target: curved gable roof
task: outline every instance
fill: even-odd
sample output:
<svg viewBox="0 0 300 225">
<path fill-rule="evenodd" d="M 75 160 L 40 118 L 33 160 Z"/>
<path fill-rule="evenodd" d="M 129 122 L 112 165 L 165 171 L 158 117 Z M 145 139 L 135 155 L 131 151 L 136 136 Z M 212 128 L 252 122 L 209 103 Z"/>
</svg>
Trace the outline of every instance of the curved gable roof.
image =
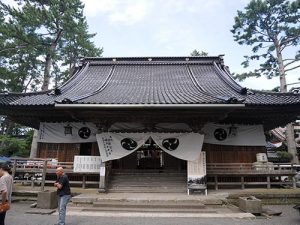
<svg viewBox="0 0 300 225">
<path fill-rule="evenodd" d="M 291 93 L 285 94 L 271 93 L 273 92 L 248 91 L 236 83 L 225 68 L 222 57 L 131 57 L 129 58 L 86 58 L 82 60 L 82 65 L 77 71 L 65 84 L 53 91 L 28 94 L 13 95 L 11 94 L 6 95 L 0 94 L 0 104 L 13 106 L 24 105 L 51 105 L 63 103 L 82 104 L 196 104 L 209 104 L 244 103 L 247 105 L 275 105 L 300 104 L 300 95 Z"/>
</svg>

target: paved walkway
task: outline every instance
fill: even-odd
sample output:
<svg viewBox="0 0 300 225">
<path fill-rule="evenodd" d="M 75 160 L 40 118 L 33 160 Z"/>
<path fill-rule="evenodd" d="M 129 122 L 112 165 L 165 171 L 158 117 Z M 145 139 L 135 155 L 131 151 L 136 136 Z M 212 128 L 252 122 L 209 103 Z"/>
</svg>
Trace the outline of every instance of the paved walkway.
<svg viewBox="0 0 300 225">
<path fill-rule="evenodd" d="M 148 225 L 180 225 L 184 224 L 189 225 L 214 225 L 218 224 L 227 225 L 300 225 L 300 216 L 298 212 L 292 208 L 292 205 L 281 205 L 279 206 L 267 206 L 275 210 L 279 210 L 283 212 L 281 216 L 265 217 L 264 216 L 248 219 L 242 219 L 234 217 L 219 218 L 215 217 L 202 217 L 195 215 L 192 217 L 182 217 L 171 215 L 168 217 L 158 217 L 157 215 L 154 217 L 138 217 L 131 214 L 131 216 L 127 215 L 123 215 L 122 217 L 103 212 L 85 213 L 86 214 L 76 212 L 69 206 L 67 213 L 66 225 L 93 225 L 97 224 L 114 225 L 141 225 L 139 224 Z M 6 220 L 6 225 L 52 225 L 57 223 L 58 214 L 47 215 L 27 214 L 26 211 L 30 210 L 28 203 L 14 203 L 12 209 L 8 212 Z"/>
</svg>

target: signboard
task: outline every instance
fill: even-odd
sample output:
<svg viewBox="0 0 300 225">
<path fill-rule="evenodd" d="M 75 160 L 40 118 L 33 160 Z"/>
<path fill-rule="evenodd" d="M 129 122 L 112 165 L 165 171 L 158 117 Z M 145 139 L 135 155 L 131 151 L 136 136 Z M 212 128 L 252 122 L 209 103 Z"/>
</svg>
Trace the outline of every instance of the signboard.
<svg viewBox="0 0 300 225">
<path fill-rule="evenodd" d="M 80 156 L 76 155 L 75 157 L 74 155 L 74 165 L 73 172 L 80 173 L 99 173 L 100 171 L 100 169 L 103 165 L 102 161 L 100 156 Z"/>
<path fill-rule="evenodd" d="M 206 175 L 206 156 L 205 152 L 201 152 L 200 156 L 197 160 L 193 161 L 188 161 L 188 184 L 187 186 L 188 190 L 188 194 L 190 190 L 197 191 L 205 191 L 205 194 L 207 194 Z"/>
</svg>

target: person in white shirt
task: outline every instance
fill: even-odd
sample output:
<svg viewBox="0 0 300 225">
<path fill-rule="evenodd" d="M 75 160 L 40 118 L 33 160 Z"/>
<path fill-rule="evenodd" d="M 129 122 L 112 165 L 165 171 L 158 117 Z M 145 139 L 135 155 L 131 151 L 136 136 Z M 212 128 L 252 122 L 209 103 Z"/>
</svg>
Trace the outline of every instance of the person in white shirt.
<svg viewBox="0 0 300 225">
<path fill-rule="evenodd" d="M 11 175 L 8 173 L 10 173 L 10 169 L 8 165 L 6 164 L 0 164 L 0 190 L 1 196 L 0 207 L 1 209 L 1 205 L 7 203 L 11 204 L 11 197 L 12 191 L 13 179 Z M 6 211 L 0 211 L 0 225 L 5 225 L 5 221 Z"/>
</svg>

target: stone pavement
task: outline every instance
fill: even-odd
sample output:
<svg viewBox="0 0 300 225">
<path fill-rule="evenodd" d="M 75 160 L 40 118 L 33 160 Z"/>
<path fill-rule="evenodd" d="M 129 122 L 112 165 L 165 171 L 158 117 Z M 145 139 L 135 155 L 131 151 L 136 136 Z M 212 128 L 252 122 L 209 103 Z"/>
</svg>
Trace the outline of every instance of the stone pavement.
<svg viewBox="0 0 300 225">
<path fill-rule="evenodd" d="M 300 189 L 251 189 L 239 190 L 235 189 L 225 190 L 209 190 L 207 196 L 201 195 L 191 195 L 189 196 L 185 193 L 98 193 L 97 189 L 92 189 L 72 188 L 72 192 L 77 194 L 72 198 L 72 202 L 68 208 L 68 216 L 113 217 L 165 217 L 169 218 L 173 217 L 194 218 L 256 218 L 251 214 L 242 212 L 235 206 L 231 204 L 237 200 L 239 196 L 259 195 L 261 197 L 267 197 L 267 199 L 279 199 L 279 202 L 287 204 L 291 196 L 294 202 L 299 203 Z M 14 194 L 32 194 L 33 199 L 27 197 L 27 200 L 34 200 L 34 196 L 39 191 L 39 187 L 32 189 L 25 186 L 15 186 Z M 54 187 L 45 187 L 49 190 L 54 190 Z M 37 208 L 34 213 L 38 213 Z M 14 196 L 15 198 L 21 198 Z"/>
<path fill-rule="evenodd" d="M 66 225 L 103 225 L 101 224 L 110 225 L 184 225 L 215 225 L 219 224 L 226 225 L 300 225 L 300 213 L 293 209 L 291 205 L 277 205 L 275 206 L 269 206 L 271 209 L 283 211 L 282 215 L 270 217 L 260 216 L 251 219 L 247 218 L 242 219 L 234 217 L 219 218 L 213 217 L 201 217 L 194 215 L 196 217 L 180 217 L 180 215 L 173 214 L 168 217 L 162 217 L 151 215 L 148 217 L 139 217 L 132 215 L 131 217 L 129 214 L 121 216 L 115 213 L 113 214 L 108 214 L 101 212 L 94 212 L 93 214 L 86 212 L 85 215 L 74 211 L 71 207 L 68 208 L 66 221 Z M 7 213 L 6 224 L 9 225 L 52 225 L 57 223 L 57 214 L 48 215 L 30 214 L 25 214 L 26 211 L 30 210 L 30 203 L 18 202 L 13 203 L 12 209 Z"/>
</svg>

